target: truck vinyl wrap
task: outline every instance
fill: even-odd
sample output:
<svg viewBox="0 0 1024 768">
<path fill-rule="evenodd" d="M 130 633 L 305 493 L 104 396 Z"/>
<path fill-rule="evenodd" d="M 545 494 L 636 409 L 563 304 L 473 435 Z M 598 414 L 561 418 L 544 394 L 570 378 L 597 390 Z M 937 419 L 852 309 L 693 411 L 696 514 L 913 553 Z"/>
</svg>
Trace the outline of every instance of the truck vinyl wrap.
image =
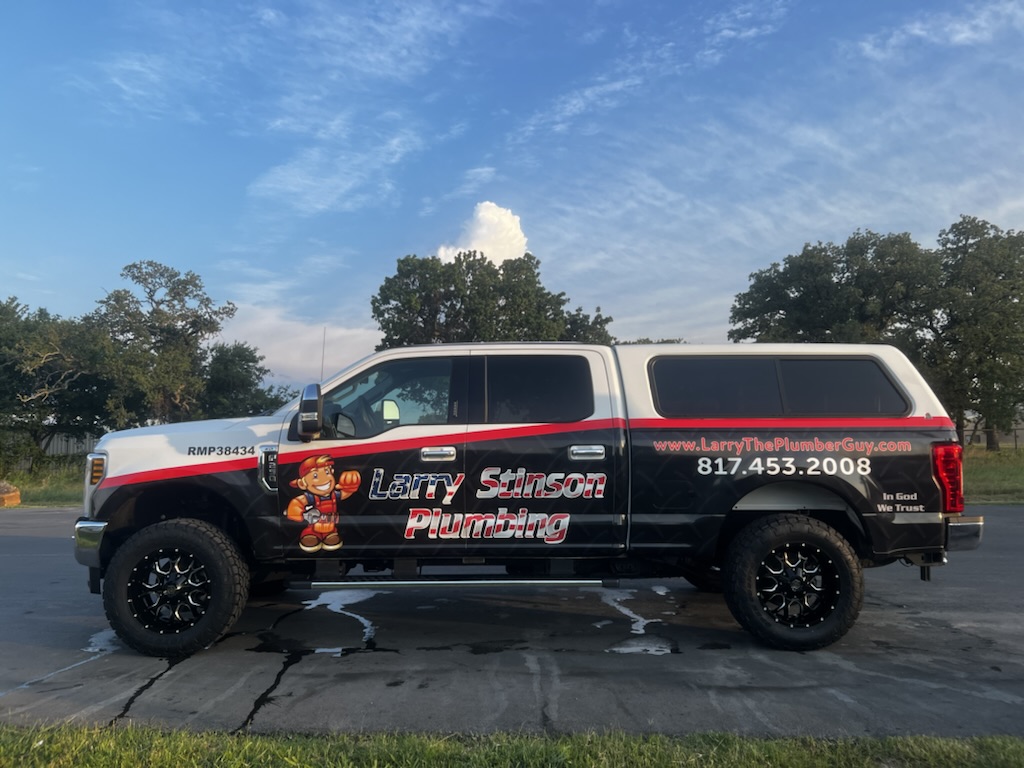
<svg viewBox="0 0 1024 768">
<path fill-rule="evenodd" d="M 833 642 L 851 626 L 859 609 L 860 567 L 905 559 L 927 572 L 952 550 L 978 546 L 983 520 L 963 516 L 959 447 L 952 422 L 921 376 L 895 348 L 871 345 L 689 345 L 465 344 L 388 350 L 359 361 L 270 416 L 149 427 L 106 435 L 88 460 L 84 516 L 76 526 L 76 558 L 90 569 L 90 588 L 101 593 L 121 639 L 144 653 L 172 655 L 194 652 L 229 629 L 254 578 L 273 571 L 304 580 L 330 562 L 341 577 L 359 567 L 385 578 L 422 574 L 431 564 L 503 565 L 510 581 L 552 574 L 573 577 L 681 576 L 702 587 L 721 588 L 739 623 L 770 646 L 806 649 Z M 234 583 L 229 611 L 210 584 L 219 571 Z M 849 605 L 824 609 L 827 590 L 843 596 Z M 168 586 L 167 563 L 192 574 Z M 823 547 L 836 573 L 821 576 Z M 157 544 L 163 535 L 176 542 L 173 556 Z M 789 564 L 784 546 L 796 547 L 801 556 Z"/>
</svg>

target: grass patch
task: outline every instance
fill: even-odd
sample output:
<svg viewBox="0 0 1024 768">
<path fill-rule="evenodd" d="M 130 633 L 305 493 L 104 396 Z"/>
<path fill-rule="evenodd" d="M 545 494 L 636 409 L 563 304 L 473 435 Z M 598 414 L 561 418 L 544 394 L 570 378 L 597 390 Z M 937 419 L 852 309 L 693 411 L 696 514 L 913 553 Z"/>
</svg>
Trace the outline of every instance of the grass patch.
<svg viewBox="0 0 1024 768">
<path fill-rule="evenodd" d="M 52 464 L 48 466 L 30 471 L 14 471 L 6 479 L 20 490 L 21 506 L 76 506 L 82 504 L 84 479 L 84 458 L 80 461 L 70 461 Z"/>
<path fill-rule="evenodd" d="M 863 768 L 954 768 L 1024 766 L 1024 740 L 1012 737 L 983 737 L 960 739 L 925 737 L 819 740 L 807 738 L 758 739 L 722 734 L 695 735 L 677 739 L 658 735 L 588 734 L 557 736 L 508 735 L 468 736 L 416 734 L 304 735 L 239 736 L 216 733 L 170 732 L 147 728 L 87 728 L 66 726 L 26 728 L 0 725 L 0 766 L 73 768 L 214 766 L 221 768 L 249 766 L 392 766 L 396 768 L 459 767 L 516 768 L 578 766 L 596 767 L 699 766 L 706 768 L 730 766 L 769 766 Z"/>
<path fill-rule="evenodd" d="M 965 496 L 968 503 L 1017 503 L 1024 500 L 1024 451 L 1005 448 L 999 451 L 986 451 L 983 446 L 970 446 L 965 450 L 964 469 Z"/>
</svg>

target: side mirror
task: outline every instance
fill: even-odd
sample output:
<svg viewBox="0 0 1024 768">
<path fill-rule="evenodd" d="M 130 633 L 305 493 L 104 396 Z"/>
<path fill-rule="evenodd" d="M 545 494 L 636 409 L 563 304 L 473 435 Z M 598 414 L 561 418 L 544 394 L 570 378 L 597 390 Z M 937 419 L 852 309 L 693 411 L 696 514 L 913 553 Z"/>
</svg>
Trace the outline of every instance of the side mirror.
<svg viewBox="0 0 1024 768">
<path fill-rule="evenodd" d="M 308 442 L 320 433 L 322 426 L 323 403 L 321 390 L 319 384 L 309 384 L 303 390 L 300 398 L 297 429 L 298 435 L 304 441 Z"/>
</svg>

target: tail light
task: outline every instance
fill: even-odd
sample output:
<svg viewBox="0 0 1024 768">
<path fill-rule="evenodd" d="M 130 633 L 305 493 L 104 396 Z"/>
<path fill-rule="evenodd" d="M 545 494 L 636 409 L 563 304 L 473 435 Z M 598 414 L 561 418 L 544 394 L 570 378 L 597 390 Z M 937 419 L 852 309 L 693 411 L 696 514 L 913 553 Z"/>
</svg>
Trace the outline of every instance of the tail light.
<svg viewBox="0 0 1024 768">
<path fill-rule="evenodd" d="M 934 445 L 932 449 L 933 469 L 937 481 L 941 490 L 943 512 L 951 514 L 961 514 L 964 510 L 963 483 L 963 450 L 961 445 L 953 443 Z"/>
</svg>

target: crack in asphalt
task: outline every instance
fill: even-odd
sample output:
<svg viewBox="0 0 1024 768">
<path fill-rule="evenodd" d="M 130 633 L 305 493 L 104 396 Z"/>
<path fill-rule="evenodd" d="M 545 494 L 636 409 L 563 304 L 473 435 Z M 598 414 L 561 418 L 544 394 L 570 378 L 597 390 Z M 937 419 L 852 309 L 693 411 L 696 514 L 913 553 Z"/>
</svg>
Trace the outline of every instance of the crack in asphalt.
<svg viewBox="0 0 1024 768">
<path fill-rule="evenodd" d="M 137 688 L 133 695 L 129 698 L 121 712 L 112 719 L 107 725 L 108 728 L 115 726 L 118 722 L 128 717 L 129 711 L 142 694 L 151 688 L 174 668 L 174 667 L 186 659 L 171 659 L 167 661 L 167 667 Z"/>
<path fill-rule="evenodd" d="M 306 656 L 315 652 L 308 650 L 287 652 L 283 663 L 272 684 L 255 699 L 253 706 L 243 723 L 231 733 L 236 734 L 244 731 L 249 728 L 262 708 L 274 700 L 274 693 L 279 686 L 288 670 L 293 666 L 297 664 Z"/>
<path fill-rule="evenodd" d="M 276 618 L 267 629 L 257 634 L 261 642 L 255 648 L 247 649 L 251 652 L 284 654 L 285 658 L 273 681 L 254 701 L 251 709 L 242 724 L 231 732 L 236 734 L 248 730 L 262 709 L 275 700 L 275 693 L 280 686 L 289 670 L 308 656 L 328 652 L 338 658 L 363 653 L 392 652 L 398 654 L 397 650 L 378 648 L 375 638 L 375 626 L 364 617 L 343 609 L 348 602 L 359 602 L 379 594 L 375 592 L 357 593 L 357 600 L 351 594 L 345 595 L 339 591 L 328 597 L 323 593 L 313 600 L 305 601 L 304 607 L 290 611 Z M 302 644 L 293 644 L 277 635 L 276 631 L 286 620 L 318 607 L 325 607 L 332 612 L 354 619 L 363 626 L 363 648 L 309 648 Z"/>
</svg>

